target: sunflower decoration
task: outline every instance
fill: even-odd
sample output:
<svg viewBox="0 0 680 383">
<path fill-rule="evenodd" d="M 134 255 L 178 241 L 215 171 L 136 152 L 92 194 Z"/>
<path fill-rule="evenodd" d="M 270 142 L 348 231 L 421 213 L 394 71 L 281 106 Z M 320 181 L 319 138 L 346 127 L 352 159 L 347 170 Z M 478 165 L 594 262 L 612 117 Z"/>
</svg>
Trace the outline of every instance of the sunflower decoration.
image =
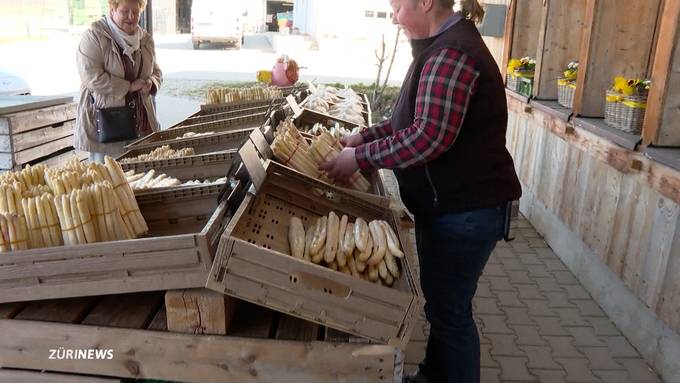
<svg viewBox="0 0 680 383">
<path fill-rule="evenodd" d="M 530 57 L 524 57 L 520 59 L 511 59 L 508 64 L 507 73 L 515 77 L 520 77 L 533 78 L 536 65 L 536 60 Z"/>
<path fill-rule="evenodd" d="M 579 61 L 571 61 L 567 66 L 563 73 L 563 79 L 569 81 L 576 81 L 578 74 Z"/>
<path fill-rule="evenodd" d="M 642 79 L 636 78 L 632 79 L 628 79 L 621 76 L 614 77 L 614 82 L 612 88 L 614 92 L 621 94 L 625 96 L 634 96 L 647 95 L 649 91 L 651 85 L 651 81 L 647 79 Z"/>
</svg>

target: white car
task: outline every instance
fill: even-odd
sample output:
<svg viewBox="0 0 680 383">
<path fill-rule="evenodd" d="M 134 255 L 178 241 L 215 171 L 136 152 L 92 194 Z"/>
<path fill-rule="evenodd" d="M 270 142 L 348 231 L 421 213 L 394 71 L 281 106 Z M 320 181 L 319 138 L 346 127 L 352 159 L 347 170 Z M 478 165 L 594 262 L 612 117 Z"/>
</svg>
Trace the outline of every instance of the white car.
<svg viewBox="0 0 680 383">
<path fill-rule="evenodd" d="M 192 44 L 194 49 L 198 49 L 201 43 L 223 43 L 230 44 L 240 50 L 243 40 L 243 18 L 245 14 L 244 0 L 193 0 L 191 11 L 191 30 Z"/>
<path fill-rule="evenodd" d="M 0 68 L 0 95 L 6 96 L 13 95 L 31 95 L 31 89 L 27 82 L 24 79 L 8 70 Z"/>
</svg>

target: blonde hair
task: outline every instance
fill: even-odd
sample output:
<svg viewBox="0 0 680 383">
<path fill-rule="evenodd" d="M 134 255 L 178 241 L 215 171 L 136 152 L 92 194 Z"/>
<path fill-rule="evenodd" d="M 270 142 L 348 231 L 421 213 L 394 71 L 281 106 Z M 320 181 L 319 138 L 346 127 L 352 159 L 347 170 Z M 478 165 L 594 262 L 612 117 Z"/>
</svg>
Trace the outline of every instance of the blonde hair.
<svg viewBox="0 0 680 383">
<path fill-rule="evenodd" d="M 482 21 L 484 17 L 485 12 L 483 8 L 477 0 L 440 0 L 440 3 L 447 6 L 447 8 L 453 6 L 454 11 L 458 11 L 462 12 L 464 16 L 468 19 L 472 20 L 473 22 L 478 23 Z"/>
<path fill-rule="evenodd" d="M 116 8 L 122 3 L 126 1 L 127 0 L 108 0 L 109 5 L 112 7 Z M 137 2 L 142 10 L 145 9 L 145 8 L 147 4 L 147 0 L 132 0 Z"/>
</svg>

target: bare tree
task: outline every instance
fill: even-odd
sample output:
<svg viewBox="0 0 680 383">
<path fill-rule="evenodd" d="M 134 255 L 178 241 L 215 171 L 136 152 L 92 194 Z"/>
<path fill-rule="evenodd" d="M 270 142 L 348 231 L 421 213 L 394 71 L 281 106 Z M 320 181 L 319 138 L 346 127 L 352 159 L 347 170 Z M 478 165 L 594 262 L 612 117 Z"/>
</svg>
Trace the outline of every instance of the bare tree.
<svg viewBox="0 0 680 383">
<path fill-rule="evenodd" d="M 382 108 L 383 98 L 384 93 L 387 86 L 396 55 L 400 35 L 401 31 L 401 27 L 397 27 L 394 42 L 390 52 L 386 51 L 385 34 L 382 35 L 381 42 L 378 49 L 376 49 L 375 54 L 377 61 L 376 65 L 378 68 L 377 74 L 371 101 L 375 108 L 378 109 Z M 384 66 L 389 59 L 388 66 L 381 86 L 381 79 Z"/>
</svg>

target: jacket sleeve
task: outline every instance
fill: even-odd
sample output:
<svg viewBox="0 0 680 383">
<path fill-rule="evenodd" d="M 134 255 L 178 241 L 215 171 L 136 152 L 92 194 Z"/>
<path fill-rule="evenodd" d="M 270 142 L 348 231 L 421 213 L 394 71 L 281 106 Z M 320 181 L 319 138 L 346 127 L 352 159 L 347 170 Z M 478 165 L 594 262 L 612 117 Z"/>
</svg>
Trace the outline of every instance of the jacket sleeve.
<svg viewBox="0 0 680 383">
<path fill-rule="evenodd" d="M 106 71 L 104 57 L 105 53 L 100 43 L 92 31 L 89 31 L 84 34 L 79 46 L 77 54 L 77 59 L 78 69 L 82 84 L 91 91 L 102 95 L 123 97 L 128 93 L 130 86 L 130 82 L 120 77 L 116 76 Z"/>
<path fill-rule="evenodd" d="M 150 79 L 153 83 L 153 85 L 151 93 L 155 95 L 160 89 L 161 85 L 163 81 L 163 75 L 161 70 L 157 63 L 155 49 L 155 45 L 153 39 L 150 39 L 150 52 L 152 52 L 153 67 L 153 71 L 151 75 Z"/>
<path fill-rule="evenodd" d="M 384 168 L 406 168 L 421 165 L 435 159 L 448 150 L 454 143 L 465 118 L 470 100 L 476 90 L 479 73 L 472 58 L 466 54 L 455 49 L 445 48 L 428 59 L 422 69 L 417 91 L 414 118 L 410 126 L 391 135 L 356 147 L 355 155 L 359 167 L 364 170 Z"/>
</svg>

